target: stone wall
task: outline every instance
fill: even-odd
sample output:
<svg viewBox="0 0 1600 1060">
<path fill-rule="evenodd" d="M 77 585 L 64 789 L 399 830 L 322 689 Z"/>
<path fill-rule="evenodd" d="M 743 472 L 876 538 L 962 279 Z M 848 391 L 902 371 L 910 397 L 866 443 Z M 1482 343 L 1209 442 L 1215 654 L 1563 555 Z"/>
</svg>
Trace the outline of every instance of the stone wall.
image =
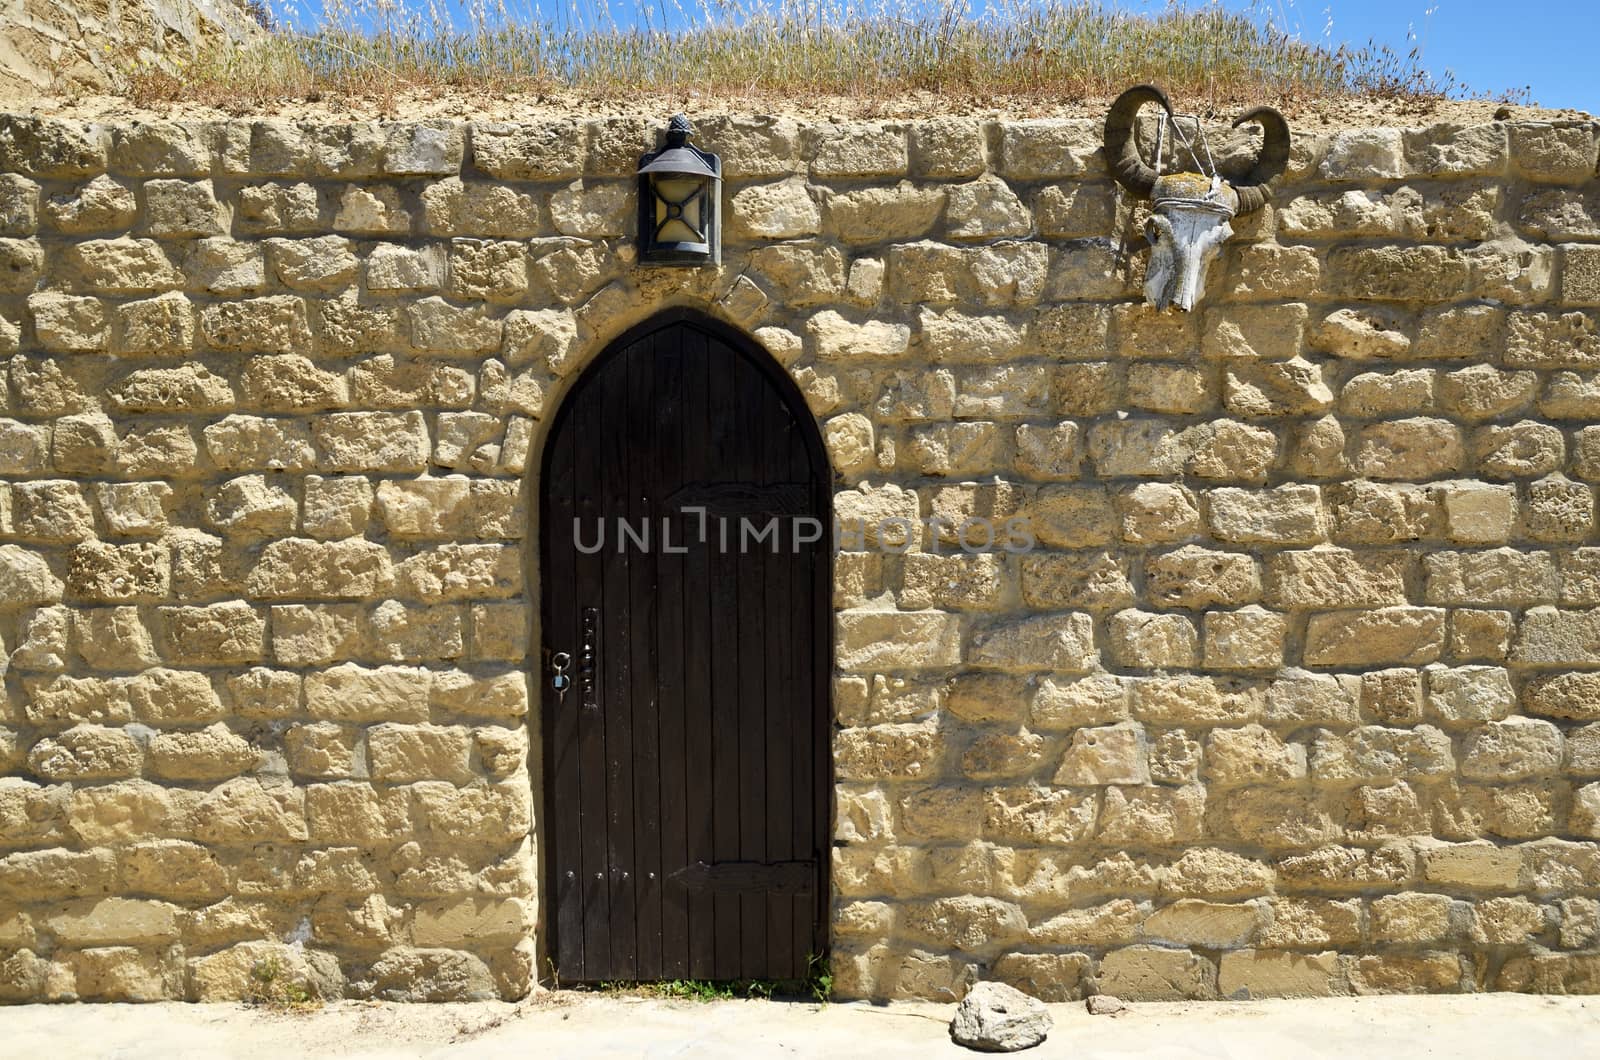
<svg viewBox="0 0 1600 1060">
<path fill-rule="evenodd" d="M 1372 129 L 1302 136 L 1274 207 L 1239 221 L 1199 313 L 1156 316 L 1141 303 L 1142 212 L 1107 181 L 1094 121 L 956 121 L 802 126 L 789 119 L 705 119 L 698 139 L 726 159 L 727 263 L 717 271 L 634 269 L 631 170 L 663 122 L 646 117 L 517 125 L 78 124 L 0 119 L 0 669 L 0 999 L 519 996 L 537 975 L 540 807 L 526 673 L 538 591 L 529 504 L 547 413 L 604 342 L 665 305 L 696 305 L 749 331 L 790 371 L 823 426 L 843 519 L 914 521 L 911 541 L 859 541 L 838 557 L 833 970 L 841 995 L 954 997 L 977 977 L 999 977 L 1052 1000 L 1098 991 L 1140 998 L 1502 989 L 1575 992 L 1600 988 L 1600 433 L 1600 130 L 1593 124 Z M 947 527 L 973 515 L 1028 518 L 1036 549 L 966 553 Z"/>
</svg>

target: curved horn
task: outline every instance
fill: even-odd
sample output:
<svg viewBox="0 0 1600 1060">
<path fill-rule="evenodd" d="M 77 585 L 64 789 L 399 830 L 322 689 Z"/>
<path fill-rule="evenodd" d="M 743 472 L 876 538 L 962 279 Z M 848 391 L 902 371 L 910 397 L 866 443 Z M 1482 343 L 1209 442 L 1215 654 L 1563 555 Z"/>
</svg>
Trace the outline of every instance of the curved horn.
<svg viewBox="0 0 1600 1060">
<path fill-rule="evenodd" d="M 1158 103 L 1170 117 L 1172 108 L 1165 94 L 1154 85 L 1140 84 L 1127 89 L 1113 103 L 1107 115 L 1104 130 L 1105 155 L 1113 176 L 1119 184 L 1140 196 L 1149 196 L 1157 178 L 1156 171 L 1141 159 L 1132 135 L 1138 111 L 1146 103 Z"/>
<path fill-rule="evenodd" d="M 1290 150 L 1290 132 L 1286 120 L 1276 109 L 1263 106 L 1248 111 L 1233 123 L 1234 127 L 1253 122 L 1262 126 L 1264 136 L 1262 149 L 1251 169 L 1236 181 L 1230 181 L 1239 198 L 1237 214 L 1244 215 L 1259 209 L 1272 197 L 1274 181 L 1287 169 Z"/>
</svg>

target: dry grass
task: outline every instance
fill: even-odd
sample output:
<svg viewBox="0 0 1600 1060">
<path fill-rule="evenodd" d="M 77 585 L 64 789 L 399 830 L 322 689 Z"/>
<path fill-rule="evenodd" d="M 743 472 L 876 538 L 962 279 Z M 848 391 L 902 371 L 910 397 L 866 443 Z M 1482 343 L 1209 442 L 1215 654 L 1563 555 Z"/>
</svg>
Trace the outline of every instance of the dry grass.
<svg viewBox="0 0 1600 1060">
<path fill-rule="evenodd" d="M 1067 101 L 1105 97 L 1139 81 L 1158 81 L 1190 106 L 1213 108 L 1266 99 L 1284 102 L 1349 98 L 1416 100 L 1465 97 L 1466 86 L 1430 75 L 1416 50 L 1404 55 L 1385 47 L 1308 42 L 1280 27 L 1282 7 L 1255 6 L 1247 15 L 1176 3 L 1154 16 L 1080 0 L 1001 0 L 974 18 L 958 0 L 696 0 L 685 10 L 677 0 L 617 0 L 636 7 L 621 16 L 574 1 L 571 12 L 553 23 L 474 0 L 460 23 L 434 0 L 422 11 L 402 9 L 394 0 L 329 0 L 314 24 L 282 22 L 258 44 L 133 68 L 128 93 L 140 105 L 188 101 L 245 109 L 298 100 L 379 99 L 432 90 L 467 90 L 505 95 L 577 90 L 599 95 L 804 100 L 821 96 L 869 99 L 920 93 L 969 102 L 999 97 Z"/>
</svg>

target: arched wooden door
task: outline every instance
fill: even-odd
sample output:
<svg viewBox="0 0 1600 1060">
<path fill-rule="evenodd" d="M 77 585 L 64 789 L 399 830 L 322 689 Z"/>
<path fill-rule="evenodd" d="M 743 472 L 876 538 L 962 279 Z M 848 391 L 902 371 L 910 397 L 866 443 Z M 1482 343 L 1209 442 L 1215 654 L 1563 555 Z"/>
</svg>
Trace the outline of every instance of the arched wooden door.
<svg viewBox="0 0 1600 1060">
<path fill-rule="evenodd" d="M 542 666 L 548 933 L 559 981 L 799 978 L 824 947 L 830 780 L 829 735 L 831 479 L 816 427 L 793 384 L 767 355 L 730 329 L 693 313 L 675 312 L 655 318 L 610 345 L 577 382 L 557 414 L 546 449 L 541 500 Z M 558 692 L 554 676 L 563 663 L 570 686 Z"/>
</svg>

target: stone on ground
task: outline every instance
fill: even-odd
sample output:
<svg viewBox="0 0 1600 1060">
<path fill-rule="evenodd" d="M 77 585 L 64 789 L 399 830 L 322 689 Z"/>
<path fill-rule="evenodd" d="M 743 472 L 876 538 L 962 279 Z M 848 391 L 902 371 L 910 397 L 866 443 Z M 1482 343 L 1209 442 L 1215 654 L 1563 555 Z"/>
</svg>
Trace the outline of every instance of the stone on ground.
<svg viewBox="0 0 1600 1060">
<path fill-rule="evenodd" d="M 1010 986 L 995 982 L 979 982 L 958 1006 L 950 1026 L 951 1036 L 957 1043 L 979 1051 L 1010 1052 L 1026 1049 L 1043 1042 L 1051 1026 L 1051 1017 L 1043 1003 Z"/>
</svg>

